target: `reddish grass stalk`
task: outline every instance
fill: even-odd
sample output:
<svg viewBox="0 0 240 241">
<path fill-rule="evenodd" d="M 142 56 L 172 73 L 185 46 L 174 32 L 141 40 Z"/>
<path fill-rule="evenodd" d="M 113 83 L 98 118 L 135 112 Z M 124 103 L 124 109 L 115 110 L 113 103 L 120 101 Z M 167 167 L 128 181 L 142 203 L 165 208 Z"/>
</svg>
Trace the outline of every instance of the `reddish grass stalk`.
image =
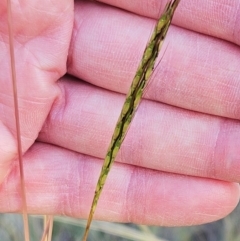
<svg viewBox="0 0 240 241">
<path fill-rule="evenodd" d="M 24 231 L 25 241 L 30 241 L 29 232 L 29 226 L 27 210 L 27 206 L 24 176 L 23 163 L 22 145 L 21 140 L 20 118 L 19 117 L 18 99 L 17 90 L 16 75 L 15 58 L 14 54 L 13 35 L 13 29 L 11 5 L 11 0 L 7 0 L 7 11 L 8 21 L 9 43 L 10 56 L 11 64 L 11 73 L 12 79 L 13 95 L 14 99 L 15 121 L 16 125 L 17 141 L 18 157 L 19 161 L 20 181 L 21 188 L 22 204 L 22 210 L 24 226 Z"/>
</svg>

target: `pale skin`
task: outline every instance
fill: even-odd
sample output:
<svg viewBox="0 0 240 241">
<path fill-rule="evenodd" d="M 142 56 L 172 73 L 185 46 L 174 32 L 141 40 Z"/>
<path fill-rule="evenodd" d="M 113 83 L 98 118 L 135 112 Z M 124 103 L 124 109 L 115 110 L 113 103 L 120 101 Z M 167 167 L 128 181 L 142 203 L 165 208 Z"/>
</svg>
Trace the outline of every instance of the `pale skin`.
<svg viewBox="0 0 240 241">
<path fill-rule="evenodd" d="M 173 22 L 177 27 L 172 27 L 166 40 L 167 48 L 161 62 L 156 68 L 146 96 L 150 101 L 142 101 L 117 159 L 110 173 L 98 205 L 95 218 L 110 221 L 132 222 L 153 225 L 185 226 L 204 223 L 219 219 L 230 213 L 238 203 L 240 174 L 240 113 L 239 109 L 240 97 L 240 59 L 239 16 L 237 12 L 238 0 L 232 1 L 230 6 L 223 0 L 217 2 L 205 1 L 198 2 L 182 0 L 176 12 Z M 119 6 L 139 15 L 124 12 L 111 6 L 114 2 L 108 1 L 109 6 L 79 1 L 75 3 L 66 0 L 53 2 L 51 6 L 40 1 L 31 1 L 33 5 L 17 6 L 22 11 L 14 13 L 18 20 L 15 24 L 17 74 L 19 83 L 20 111 L 28 208 L 29 213 L 62 214 L 83 218 L 87 217 L 102 162 L 124 99 L 124 95 L 127 91 L 155 22 L 142 16 L 145 15 L 154 18 L 161 12 L 159 3 L 154 6 L 145 6 L 148 2 L 131 1 L 131 6 Z M 0 195 L 0 212 L 20 211 L 20 195 L 16 194 L 19 189 L 19 176 L 13 161 L 16 157 L 16 145 L 11 97 L 11 81 L 6 81 L 9 75 L 9 60 L 6 33 L 7 29 L 3 23 L 0 27 L 1 38 L 0 47 L 2 54 L 0 58 L 0 150 L 1 162 L 0 179 L 2 183 Z M 76 78 L 66 76 L 60 81 L 56 81 L 67 72 Z M 6 10 L 1 1 L 0 8 L 2 12 Z M 31 29 L 26 22 L 31 21 Z M 80 78 L 91 84 L 83 83 Z M 75 6 L 75 17 L 72 11 Z"/>
</svg>

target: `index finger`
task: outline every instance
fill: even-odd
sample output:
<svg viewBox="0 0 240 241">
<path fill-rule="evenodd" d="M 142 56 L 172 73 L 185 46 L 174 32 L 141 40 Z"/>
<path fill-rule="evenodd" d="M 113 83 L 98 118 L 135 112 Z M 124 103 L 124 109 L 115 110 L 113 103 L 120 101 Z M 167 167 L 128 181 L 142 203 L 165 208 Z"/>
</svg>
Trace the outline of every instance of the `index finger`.
<svg viewBox="0 0 240 241">
<path fill-rule="evenodd" d="M 239 54 L 240 48 L 236 45 L 225 41 L 184 29 L 178 27 L 172 26 L 164 43 L 169 43 L 160 64 L 156 66 L 152 78 L 147 94 L 147 98 L 156 101 L 191 110 L 230 118 L 239 119 L 240 113 L 238 108 L 240 99 L 238 94 L 240 85 L 239 76 L 240 55 Z M 129 87 L 141 57 L 150 35 L 151 30 L 154 25 L 155 21 L 142 17 L 137 16 L 118 9 L 101 4 L 95 4 L 84 1 L 78 1 L 75 7 L 75 19 L 73 36 L 68 57 L 68 73 L 84 80 L 94 85 L 110 90 L 126 94 Z"/>
<path fill-rule="evenodd" d="M 193 0 L 182 0 L 179 5 L 178 10 L 175 15 L 173 19 L 173 24 L 191 30 L 204 34 L 209 35 L 229 41 L 239 45 L 240 43 L 240 0 L 233 0 L 229 1 L 225 0 L 221 0 L 217 1 L 213 0 L 205 0 L 201 1 Z M 144 16 L 157 19 L 159 15 L 162 11 L 166 3 L 166 0 L 162 1 L 156 0 L 151 1 L 143 0 L 137 0 L 127 1 L 121 0 L 117 1 L 111 0 L 102 0 L 99 2 L 103 2 L 126 10 Z"/>
</svg>

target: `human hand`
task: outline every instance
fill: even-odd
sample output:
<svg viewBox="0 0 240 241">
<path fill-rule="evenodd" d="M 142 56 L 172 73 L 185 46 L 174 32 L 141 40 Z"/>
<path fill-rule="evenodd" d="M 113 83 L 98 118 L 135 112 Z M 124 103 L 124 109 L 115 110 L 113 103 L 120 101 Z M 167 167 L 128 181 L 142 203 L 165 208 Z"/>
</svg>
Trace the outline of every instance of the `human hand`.
<svg viewBox="0 0 240 241">
<path fill-rule="evenodd" d="M 237 26 L 230 26 L 229 19 L 223 19 L 221 23 L 221 33 L 216 26 L 220 21 L 218 12 L 210 12 L 211 4 L 202 2 L 203 6 L 191 5 L 183 0 L 179 4 L 173 23 L 180 27 L 172 26 L 165 41 L 167 48 L 159 64 L 156 68 L 146 95 L 148 99 L 142 102 L 128 133 L 102 193 L 95 217 L 101 219 L 159 225 L 189 225 L 209 222 L 225 216 L 236 206 L 239 196 L 239 186 L 233 182 L 239 182 L 239 144 L 240 138 L 238 102 L 239 76 L 239 46 L 220 40 L 221 38 L 239 44 L 240 40 L 228 32 L 238 31 Z M 47 102 L 49 108 L 43 108 L 45 116 L 37 123 L 42 124 L 52 104 L 52 107 L 38 138 L 24 156 L 29 212 L 36 213 L 66 214 L 77 217 L 87 217 L 101 165 L 103 159 L 124 99 L 120 93 L 126 93 L 137 67 L 155 21 L 96 3 L 76 2 L 75 21 L 68 59 L 68 73 L 76 77 L 65 76 L 57 84 L 53 81 L 56 76 L 47 76 L 47 86 L 44 90 L 53 89 Z M 19 198 L 15 196 L 17 185 L 16 171 L 12 171 L 3 184 L 4 190 L 1 194 L 1 211 L 19 210 L 18 202 Z M 201 17 L 205 13 L 210 19 L 206 24 Z M 143 15 L 136 0 L 137 8 L 133 11 Z M 221 13 L 227 4 L 220 0 Z M 54 68 L 64 64 L 64 60 L 55 63 Z M 27 108 L 24 116 L 31 117 L 31 113 Z M 200 32 L 196 34 L 180 26 Z M 6 203 L 6 199 L 12 200 L 12 206 Z M 220 39 L 213 38 L 199 33 L 215 36 Z M 160 12 L 160 6 L 155 8 L 156 13 Z M 38 79 L 36 87 L 43 84 Z M 143 11 L 150 9 L 143 4 Z M 69 28 L 70 24 L 58 32 Z M 65 72 L 60 68 L 59 75 Z M 67 48 L 67 40 L 63 45 Z M 53 44 L 48 47 L 54 52 L 52 48 Z M 81 79 L 91 84 L 85 84 Z M 151 12 L 144 12 L 150 16 Z M 67 56 L 64 51 L 63 58 Z"/>
<path fill-rule="evenodd" d="M 19 108 L 21 123 L 21 135 L 23 148 L 23 152 L 26 152 L 30 146 L 34 143 L 50 110 L 53 103 L 60 93 L 57 85 L 56 80 L 66 73 L 66 63 L 68 50 L 71 36 L 73 20 L 73 3 L 67 3 L 67 1 L 60 1 L 51 2 L 52 6 L 49 6 L 49 0 L 45 3 L 37 1 L 32 1 L 28 4 L 18 3 L 12 4 L 12 11 L 14 38 L 14 43 L 19 104 Z M 0 181 L 4 179 L 13 164 L 13 160 L 17 158 L 17 149 L 13 100 L 13 90 L 11 78 L 11 73 L 7 19 L 7 10 L 6 1 L 1 1 L 0 7 L 2 19 L 0 29 L 1 38 L 0 47 L 1 52 L 0 59 L 1 66 L 0 85 L 0 134 L 0 154 L 1 158 Z"/>
</svg>

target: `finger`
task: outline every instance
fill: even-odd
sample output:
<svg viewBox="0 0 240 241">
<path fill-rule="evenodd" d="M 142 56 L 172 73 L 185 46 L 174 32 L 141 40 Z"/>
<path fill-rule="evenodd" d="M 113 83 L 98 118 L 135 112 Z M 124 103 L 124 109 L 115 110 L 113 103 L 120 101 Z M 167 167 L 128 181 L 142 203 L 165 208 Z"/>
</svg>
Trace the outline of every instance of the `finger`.
<svg viewBox="0 0 240 241">
<path fill-rule="evenodd" d="M 239 188 L 238 184 L 230 183 L 207 179 L 196 178 L 187 176 L 181 176 L 120 164 L 115 164 L 110 174 L 100 199 L 95 218 L 103 220 L 108 220 L 122 222 L 131 222 L 152 225 L 156 225 L 181 226 L 199 224 L 216 220 L 225 216 L 234 209 L 239 199 Z M 43 214 L 66 215 L 76 217 L 86 218 L 88 214 L 93 195 L 96 182 L 101 166 L 101 162 L 97 159 L 45 144 L 37 143 L 24 157 L 24 165 L 26 176 L 26 188 L 27 194 L 28 212 L 34 214 L 45 213 Z M 0 202 L 1 212 L 18 212 L 20 207 L 21 199 L 18 189 L 18 180 L 17 173 L 14 169 L 8 177 L 1 187 L 0 198 Z"/>
<path fill-rule="evenodd" d="M 224 39 L 239 45 L 240 43 L 240 27 L 239 0 L 234 0 L 230 2 L 225 0 L 216 1 L 212 0 L 198 1 L 182 0 L 179 5 L 173 20 L 173 23 L 178 26 L 201 33 Z M 139 0 L 127 1 L 100 0 L 100 1 L 122 9 L 148 17 L 157 19 L 160 13 L 162 12 L 167 1 L 148 1 L 144 0 L 140 1 Z"/>
<path fill-rule="evenodd" d="M 146 93 L 148 98 L 154 100 L 187 109 L 226 117 L 240 119 L 240 113 L 239 109 L 240 97 L 239 93 L 240 87 L 240 48 L 232 44 L 172 26 L 165 41 L 167 48 L 163 56 L 160 56 L 161 61 L 156 67 L 153 74 L 150 85 Z M 155 22 L 126 12 L 103 6 L 95 5 L 88 3 L 76 5 L 74 38 L 72 40 L 69 57 L 69 65 L 68 72 L 73 75 L 93 84 L 104 88 L 123 93 L 127 93 L 129 87 L 138 65 L 141 59 L 143 50 L 149 38 Z"/>
<path fill-rule="evenodd" d="M 70 39 L 73 16 L 73 3 L 66 1 L 51 1 L 50 6 L 48 1 L 39 1 L 35 0 L 28 4 L 24 4 L 20 1 L 12 6 L 12 22 L 13 28 L 17 83 L 18 89 L 20 119 L 23 151 L 26 151 L 36 138 L 55 98 L 59 94 L 55 81 L 66 72 L 66 62 L 68 47 Z M 0 76 L 0 137 L 0 155 L 1 157 L 0 182 L 7 173 L 12 161 L 16 156 L 17 151 L 16 144 L 15 118 L 14 112 L 12 82 L 10 73 L 11 73 L 8 32 L 7 25 L 7 10 L 6 1 L 1 1 L 0 6 L 1 12 L 0 39 L 0 64 L 2 70 Z"/>
<path fill-rule="evenodd" d="M 240 126 L 239 122 L 229 119 L 188 111 L 174 107 L 150 101 L 143 101 L 138 110 L 116 160 L 122 162 L 158 170 L 177 173 L 240 182 L 240 138 Z M 116 123 L 124 100 L 124 96 L 72 80 L 71 77 L 67 78 L 59 83 L 63 96 L 59 101 L 54 103 L 52 110 L 39 135 L 39 140 L 56 145 L 85 154 L 100 158 L 104 158 Z"/>
</svg>

